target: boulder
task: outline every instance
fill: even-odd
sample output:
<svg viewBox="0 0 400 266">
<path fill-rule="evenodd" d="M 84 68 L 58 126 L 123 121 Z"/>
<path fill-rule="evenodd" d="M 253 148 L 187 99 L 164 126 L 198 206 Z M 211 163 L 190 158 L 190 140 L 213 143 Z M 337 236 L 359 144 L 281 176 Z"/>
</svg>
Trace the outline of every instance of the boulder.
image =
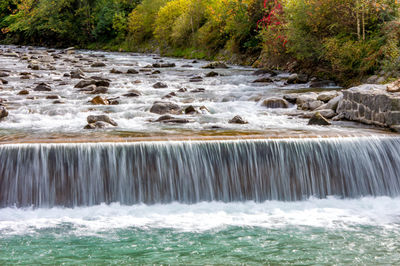
<svg viewBox="0 0 400 266">
<path fill-rule="evenodd" d="M 91 67 L 96 68 L 100 67 L 104 67 L 107 65 L 105 63 L 101 62 L 96 62 L 92 64 Z"/>
<path fill-rule="evenodd" d="M 74 87 L 77 88 L 82 88 L 86 87 L 90 85 L 95 85 L 96 83 L 96 81 L 91 79 L 89 80 L 82 80 L 75 85 Z"/>
<path fill-rule="evenodd" d="M 46 96 L 46 99 L 56 100 L 62 98 L 58 95 L 50 95 Z"/>
<path fill-rule="evenodd" d="M 288 78 L 286 82 L 288 84 L 303 84 L 308 82 L 308 76 L 304 74 L 298 74 L 294 73 L 296 74 L 291 74 Z"/>
<path fill-rule="evenodd" d="M 225 63 L 221 62 L 212 62 L 202 67 L 204 69 L 217 69 L 215 68 L 225 69 L 229 68 Z"/>
<path fill-rule="evenodd" d="M 176 96 L 178 95 L 174 92 L 170 92 L 170 93 L 164 96 L 163 95 L 163 99 L 167 98 L 168 99 Z"/>
<path fill-rule="evenodd" d="M 328 119 L 330 119 L 336 116 L 337 115 L 336 112 L 331 109 L 324 109 L 317 111 L 324 117 Z"/>
<path fill-rule="evenodd" d="M 118 126 L 118 124 L 112 119 L 109 116 L 105 115 L 91 115 L 87 117 L 87 120 L 88 124 L 92 124 L 98 122 L 104 122 L 110 124 L 114 126 Z"/>
<path fill-rule="evenodd" d="M 109 101 L 106 99 L 100 96 L 97 96 L 93 98 L 90 102 L 95 105 L 109 105 Z"/>
<path fill-rule="evenodd" d="M 208 73 L 204 76 L 207 77 L 214 77 L 219 76 L 219 73 L 212 71 Z"/>
<path fill-rule="evenodd" d="M 50 91 L 52 90 L 50 86 L 45 83 L 41 83 L 37 85 L 34 89 L 34 91 Z"/>
<path fill-rule="evenodd" d="M 0 106 L 0 120 L 8 116 L 9 114 L 7 110 L 4 106 Z"/>
<path fill-rule="evenodd" d="M 199 82 L 203 81 L 203 78 L 200 76 L 194 76 L 196 77 L 191 77 L 189 81 L 192 82 Z"/>
<path fill-rule="evenodd" d="M 314 115 L 309 121 L 308 125 L 320 125 L 324 126 L 327 125 L 331 125 L 331 123 L 324 117 L 319 113 L 321 112 L 316 112 Z"/>
<path fill-rule="evenodd" d="M 18 92 L 18 95 L 28 95 L 29 93 L 29 91 L 27 90 L 22 90 Z"/>
<path fill-rule="evenodd" d="M 142 95 L 139 91 L 133 89 L 131 90 L 126 94 L 125 94 L 122 96 L 129 97 L 138 97 Z"/>
<path fill-rule="evenodd" d="M 304 94 L 302 94 L 297 96 L 296 100 L 296 104 L 300 106 L 304 104 L 305 103 L 312 101 L 316 101 L 318 96 L 316 93 L 312 92 Z"/>
<path fill-rule="evenodd" d="M 315 101 L 310 101 L 302 104 L 300 107 L 302 110 L 310 110 L 312 111 L 322 106 L 323 104 L 324 106 L 324 102 L 317 100 Z"/>
<path fill-rule="evenodd" d="M 77 69 L 70 72 L 70 77 L 73 79 L 80 79 L 84 78 L 85 74 L 84 73 L 81 69 Z"/>
<path fill-rule="evenodd" d="M 162 72 L 160 70 L 156 70 L 151 73 L 153 75 L 159 74 Z"/>
<path fill-rule="evenodd" d="M 284 99 L 280 98 L 276 98 L 275 97 L 266 99 L 262 102 L 262 106 L 264 106 L 268 108 L 289 108 L 289 102 Z"/>
<path fill-rule="evenodd" d="M 184 113 L 187 114 L 196 114 L 199 112 L 191 105 L 189 106 L 186 108 L 185 107 Z"/>
<path fill-rule="evenodd" d="M 177 114 L 181 112 L 181 108 L 176 104 L 171 102 L 167 102 L 155 101 L 149 112 L 159 114 L 161 115 L 169 113 L 172 114 Z"/>
<path fill-rule="evenodd" d="M 166 83 L 160 82 L 158 82 L 154 84 L 153 87 L 154 88 L 158 89 L 161 88 L 168 88 L 168 85 Z"/>
<path fill-rule="evenodd" d="M 106 124 L 103 122 L 99 121 L 97 122 L 88 124 L 83 128 L 86 129 L 90 130 L 97 129 L 102 129 L 106 127 Z"/>
<path fill-rule="evenodd" d="M 296 104 L 297 98 L 298 98 L 298 94 L 292 93 L 294 94 L 287 94 L 283 96 L 283 100 L 284 99 L 290 103 L 295 104 Z"/>
<path fill-rule="evenodd" d="M 110 73 L 115 74 L 121 74 L 124 72 L 114 69 L 116 68 L 114 68 L 110 70 Z"/>
<path fill-rule="evenodd" d="M 10 76 L 10 74 L 6 72 L 0 72 L 0 78 L 6 77 Z"/>
<path fill-rule="evenodd" d="M 324 92 L 319 94 L 317 98 L 317 100 L 322 101 L 326 103 L 329 102 L 329 101 L 337 96 L 338 96 L 338 92 L 336 91 L 327 91 L 329 92 Z"/>
<path fill-rule="evenodd" d="M 400 79 L 396 81 L 387 85 L 387 92 L 394 93 L 396 92 L 400 92 Z"/>
<path fill-rule="evenodd" d="M 229 119 L 229 123 L 234 124 L 247 124 L 249 123 L 240 116 L 238 115 L 236 116 L 230 120 Z"/>
</svg>

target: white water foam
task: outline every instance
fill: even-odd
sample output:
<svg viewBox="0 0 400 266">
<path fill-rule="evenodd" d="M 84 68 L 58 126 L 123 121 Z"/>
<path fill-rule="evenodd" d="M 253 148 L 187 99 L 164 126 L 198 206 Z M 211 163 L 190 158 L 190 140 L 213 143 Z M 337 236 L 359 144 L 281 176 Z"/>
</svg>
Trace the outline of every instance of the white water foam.
<svg viewBox="0 0 400 266">
<path fill-rule="evenodd" d="M 149 206 L 145 205 L 123 206 L 116 204 L 77 208 L 28 209 L 8 208 L 0 209 L 0 232 L 2 236 L 33 234 L 38 230 L 58 228 L 67 224 L 72 227 L 72 233 L 79 235 L 95 235 L 112 230 L 134 228 L 145 229 L 172 229 L 184 232 L 201 232 L 209 230 L 220 230 L 229 226 L 248 227 L 257 227 L 269 229 L 276 229 L 293 226 L 322 228 L 336 230 L 351 230 L 356 227 L 363 226 L 377 226 L 389 229 L 400 226 L 400 198 L 379 197 L 345 200 L 335 198 L 321 199 L 312 199 L 300 202 L 286 202 L 270 201 L 262 203 L 247 202 L 243 203 L 229 203 L 207 202 L 191 205 L 187 205 L 175 203 L 166 205 L 155 205 Z"/>
</svg>

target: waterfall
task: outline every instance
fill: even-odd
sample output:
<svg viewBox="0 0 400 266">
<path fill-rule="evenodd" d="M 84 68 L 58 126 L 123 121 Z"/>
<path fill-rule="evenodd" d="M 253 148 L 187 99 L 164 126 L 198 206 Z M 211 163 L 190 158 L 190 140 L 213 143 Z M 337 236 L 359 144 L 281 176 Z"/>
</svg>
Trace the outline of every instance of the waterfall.
<svg viewBox="0 0 400 266">
<path fill-rule="evenodd" d="M 0 207 L 13 206 L 21 207 L 88 206 L 104 203 L 118 202 L 128 205 L 143 203 L 148 204 L 177 202 L 186 203 L 195 203 L 203 201 L 218 201 L 227 202 L 252 200 L 258 202 L 269 200 L 294 201 L 307 199 L 312 196 L 322 198 L 333 195 L 338 197 L 353 198 L 365 196 L 400 196 L 400 138 L 390 137 L 364 137 L 358 138 L 255 140 L 172 142 L 107 143 L 91 144 L 13 144 L 0 146 Z"/>
</svg>

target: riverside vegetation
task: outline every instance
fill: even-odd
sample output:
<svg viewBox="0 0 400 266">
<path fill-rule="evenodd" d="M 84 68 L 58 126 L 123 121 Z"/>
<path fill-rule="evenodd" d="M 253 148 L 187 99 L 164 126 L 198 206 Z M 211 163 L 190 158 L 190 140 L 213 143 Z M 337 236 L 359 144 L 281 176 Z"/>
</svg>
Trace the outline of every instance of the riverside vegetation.
<svg viewBox="0 0 400 266">
<path fill-rule="evenodd" d="M 291 71 L 303 71 L 310 75 L 333 79 L 346 86 L 365 80 L 368 76 L 373 76 L 374 82 L 382 83 L 398 76 L 400 65 L 400 24 L 398 0 L 263 0 L 60 0 L 3 0 L 0 4 L 0 40 L 5 43 L 31 44 L 60 47 L 74 46 L 84 48 L 135 51 L 159 51 L 162 55 L 210 59 L 219 59 L 231 62 L 268 68 L 279 68 Z"/>
</svg>

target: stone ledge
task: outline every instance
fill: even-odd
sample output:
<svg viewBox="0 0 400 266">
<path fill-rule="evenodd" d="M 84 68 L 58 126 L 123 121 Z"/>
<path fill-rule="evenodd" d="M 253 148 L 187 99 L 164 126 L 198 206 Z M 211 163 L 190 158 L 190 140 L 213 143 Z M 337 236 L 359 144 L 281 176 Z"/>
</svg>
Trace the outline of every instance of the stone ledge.
<svg viewBox="0 0 400 266">
<path fill-rule="evenodd" d="M 378 85 L 366 84 L 360 86 L 351 88 L 343 91 L 343 98 L 338 107 L 338 113 L 342 114 L 344 118 L 348 120 L 360 122 L 365 124 L 374 125 L 382 127 L 389 127 L 399 132 L 400 126 L 400 92 L 392 93 L 387 92 L 387 85 Z"/>
</svg>

